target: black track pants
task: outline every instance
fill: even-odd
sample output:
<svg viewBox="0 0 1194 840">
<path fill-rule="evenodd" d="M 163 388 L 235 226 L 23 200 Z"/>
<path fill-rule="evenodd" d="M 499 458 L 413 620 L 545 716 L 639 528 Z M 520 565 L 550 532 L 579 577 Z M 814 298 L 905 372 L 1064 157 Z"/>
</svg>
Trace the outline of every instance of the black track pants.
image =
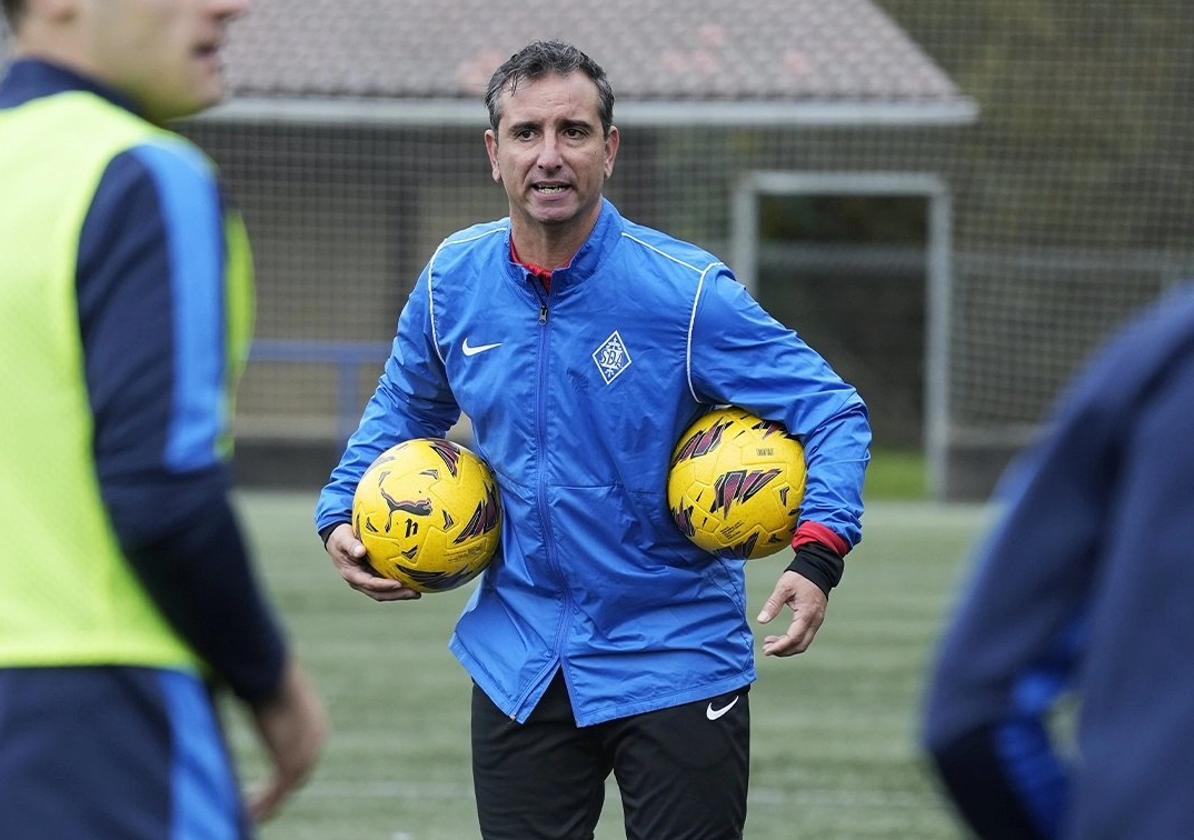
<svg viewBox="0 0 1194 840">
<path fill-rule="evenodd" d="M 738 840 L 744 831 L 749 764 L 749 687 L 701 701 L 582 728 L 576 726 L 562 675 L 558 674 L 527 722 L 520 725 L 501 712 L 480 689 L 474 687 L 472 710 L 473 775 L 483 840 L 591 840 L 603 804 L 605 779 L 613 770 L 622 796 L 628 840 Z"/>
</svg>

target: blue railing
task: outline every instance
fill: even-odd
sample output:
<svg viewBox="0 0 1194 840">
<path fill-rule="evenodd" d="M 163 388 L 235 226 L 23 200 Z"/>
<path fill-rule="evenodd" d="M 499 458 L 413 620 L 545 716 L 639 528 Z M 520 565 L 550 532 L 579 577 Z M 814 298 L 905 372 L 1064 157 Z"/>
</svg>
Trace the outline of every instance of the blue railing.
<svg viewBox="0 0 1194 840">
<path fill-rule="evenodd" d="M 337 407 L 336 427 L 341 440 L 346 440 L 356 430 L 364 397 L 358 386 L 360 366 L 367 365 L 379 370 L 389 354 L 391 345 L 387 342 L 352 342 L 309 340 L 259 339 L 252 344 L 250 360 L 255 362 L 334 365 L 336 369 Z"/>
</svg>

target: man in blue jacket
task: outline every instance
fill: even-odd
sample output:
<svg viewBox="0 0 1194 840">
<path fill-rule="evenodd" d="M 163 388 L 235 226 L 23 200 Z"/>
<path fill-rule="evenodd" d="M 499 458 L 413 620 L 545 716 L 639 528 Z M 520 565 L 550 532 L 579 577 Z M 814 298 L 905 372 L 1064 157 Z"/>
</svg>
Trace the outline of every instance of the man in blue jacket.
<svg viewBox="0 0 1194 840">
<path fill-rule="evenodd" d="M 756 678 L 741 562 L 713 557 L 690 544 L 670 520 L 665 492 L 671 450 L 679 435 L 711 405 L 733 404 L 785 425 L 806 446 L 808 481 L 794 558 L 759 615 L 765 623 L 790 606 L 793 616 L 785 632 L 764 639 L 764 654 L 784 657 L 807 650 L 823 619 L 829 590 L 840 580 L 844 556 L 860 538 L 861 492 L 870 436 L 864 404 L 816 353 L 758 307 L 724 264 L 700 249 L 627 221 L 601 194 L 613 170 L 620 137 L 612 122 L 613 93 L 600 66 L 571 45 L 537 41 L 516 54 L 492 76 L 486 99 L 492 125 L 485 137 L 493 178 L 507 190 L 510 216 L 453 234 L 439 245 L 407 302 L 382 380 L 318 504 L 316 525 L 339 572 L 351 586 L 379 601 L 417 598 L 417 593 L 368 572 L 364 549 L 347 525 L 356 483 L 377 454 L 402 439 L 443 435 L 463 410 L 473 422 L 477 446 L 497 474 L 505 513 L 501 549 L 461 618 L 449 646 L 473 678 L 473 769 L 482 833 L 487 838 L 591 838 L 611 769 L 621 788 L 630 838 L 740 838 L 745 820 L 749 737 L 748 687 Z"/>
<path fill-rule="evenodd" d="M 1063 400 L 1050 432 L 1004 479 L 1009 508 L 981 552 L 976 575 L 944 642 L 928 698 L 925 738 L 949 792 L 962 815 L 982 838 L 1065 838 L 1077 840 L 1165 840 L 1194 837 L 1194 806 L 1189 795 L 1194 773 L 1194 670 L 1187 666 L 1194 635 L 1194 562 L 1194 440 L 1190 415 L 1194 404 L 1194 295 L 1187 289 L 1146 314 L 1106 349 Z M 1061 758 L 1049 733 L 1048 718 L 1068 690 L 1081 701 L 1074 758 Z"/>
</svg>

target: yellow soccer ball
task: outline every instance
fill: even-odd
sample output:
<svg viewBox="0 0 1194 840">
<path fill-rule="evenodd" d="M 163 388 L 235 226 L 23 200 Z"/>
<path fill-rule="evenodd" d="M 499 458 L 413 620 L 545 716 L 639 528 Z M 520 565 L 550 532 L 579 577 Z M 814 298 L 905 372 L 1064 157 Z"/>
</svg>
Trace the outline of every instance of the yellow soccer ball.
<svg viewBox="0 0 1194 840">
<path fill-rule="evenodd" d="M 683 434 L 673 452 L 668 482 L 668 506 L 679 529 L 698 546 L 721 557 L 752 559 L 769 555 L 789 546 L 795 532 L 805 488 L 806 471 L 803 447 L 781 424 L 763 420 L 734 406 L 713 411 L 699 419 Z"/>
<path fill-rule="evenodd" d="M 466 448 L 444 439 L 421 438 L 403 442 L 383 452 L 363 475 L 355 492 L 352 513 L 352 528 L 367 550 L 369 562 L 380 575 L 397 580 L 419 592 L 438 592 L 453 589 L 476 577 L 490 564 L 500 542 L 501 509 L 496 480 L 486 462 Z"/>
</svg>

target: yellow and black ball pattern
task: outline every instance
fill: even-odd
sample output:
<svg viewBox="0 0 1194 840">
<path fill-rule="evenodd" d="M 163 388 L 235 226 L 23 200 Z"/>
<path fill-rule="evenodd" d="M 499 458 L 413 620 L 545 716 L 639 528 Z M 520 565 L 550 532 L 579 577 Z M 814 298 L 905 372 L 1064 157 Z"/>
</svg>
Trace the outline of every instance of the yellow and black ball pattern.
<svg viewBox="0 0 1194 840">
<path fill-rule="evenodd" d="M 682 435 L 673 453 L 668 483 L 668 506 L 677 526 L 696 545 L 719 556 L 746 559 L 768 556 L 789 545 L 794 535 L 805 490 L 806 472 L 803 446 L 778 423 L 761 419 L 739 408 L 731 407 L 712 411 L 698 420 Z"/>
<path fill-rule="evenodd" d="M 383 452 L 363 475 L 355 492 L 352 516 L 353 530 L 366 547 L 369 562 L 380 575 L 398 580 L 419 592 L 438 592 L 456 588 L 480 574 L 492 560 L 501 539 L 501 507 L 497 483 L 486 462 L 466 448 L 444 439 L 421 438 L 403 442 Z"/>
</svg>

